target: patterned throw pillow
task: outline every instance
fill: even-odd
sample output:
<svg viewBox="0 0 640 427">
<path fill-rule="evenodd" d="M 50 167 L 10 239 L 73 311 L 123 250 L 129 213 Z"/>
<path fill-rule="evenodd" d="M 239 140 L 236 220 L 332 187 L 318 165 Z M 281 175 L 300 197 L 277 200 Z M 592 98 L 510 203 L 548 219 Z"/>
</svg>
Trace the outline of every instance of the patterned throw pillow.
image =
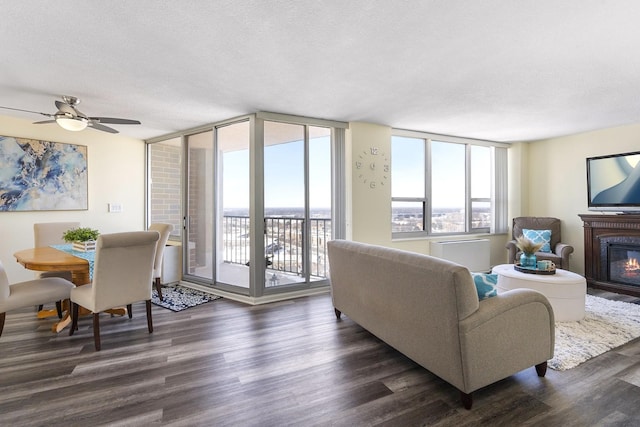
<svg viewBox="0 0 640 427">
<path fill-rule="evenodd" d="M 543 230 L 523 229 L 523 236 L 528 239 L 535 243 L 544 243 L 539 252 L 545 252 L 550 253 L 551 251 L 550 243 L 551 237 L 551 230 Z"/>
<path fill-rule="evenodd" d="M 475 284 L 478 295 L 480 301 L 497 295 L 497 282 L 498 276 L 497 274 L 475 273 L 471 273 Z"/>
</svg>

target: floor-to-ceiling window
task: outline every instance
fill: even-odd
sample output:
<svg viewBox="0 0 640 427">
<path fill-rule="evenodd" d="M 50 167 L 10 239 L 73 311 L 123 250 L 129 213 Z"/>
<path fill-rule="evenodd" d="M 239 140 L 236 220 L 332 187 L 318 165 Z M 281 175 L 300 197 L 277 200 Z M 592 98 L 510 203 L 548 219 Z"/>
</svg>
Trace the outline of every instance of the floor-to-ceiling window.
<svg viewBox="0 0 640 427">
<path fill-rule="evenodd" d="M 343 176 L 344 136 L 345 124 L 265 113 L 253 115 L 185 132 L 172 140 L 183 144 L 176 152 L 183 152 L 182 173 L 184 181 L 181 210 L 183 217 L 183 273 L 185 280 L 251 296 L 258 296 L 328 284 L 327 241 L 335 237 L 343 237 L 344 208 L 339 201 L 344 199 L 343 190 L 334 184 Z M 149 142 L 149 157 L 157 148 L 166 141 L 158 140 Z"/>
<path fill-rule="evenodd" d="M 331 191 L 331 128 L 270 121 L 264 121 L 264 200 L 266 287 L 272 287 L 327 279 L 326 241 L 331 239 L 332 204 Z"/>
<path fill-rule="evenodd" d="M 221 125 L 216 127 L 216 163 L 217 167 L 216 204 L 217 217 L 216 236 L 216 284 L 234 286 L 248 289 L 250 285 L 250 247 L 251 223 L 249 214 L 251 201 L 250 186 L 250 120 L 243 120 L 238 122 Z"/>
</svg>

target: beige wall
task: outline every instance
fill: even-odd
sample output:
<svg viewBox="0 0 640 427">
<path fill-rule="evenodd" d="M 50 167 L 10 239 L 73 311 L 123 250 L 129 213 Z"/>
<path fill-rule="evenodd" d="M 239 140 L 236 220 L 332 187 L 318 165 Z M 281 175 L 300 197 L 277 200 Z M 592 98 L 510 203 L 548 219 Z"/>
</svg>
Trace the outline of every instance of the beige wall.
<svg viewBox="0 0 640 427">
<path fill-rule="evenodd" d="M 351 203 L 351 216 L 347 223 L 347 232 L 353 240 L 374 244 L 389 245 L 391 230 L 391 213 L 390 202 L 391 198 L 390 177 L 385 185 L 377 185 L 376 188 L 372 188 L 357 177 L 362 173 L 353 166 L 360 153 L 369 152 L 373 146 L 390 157 L 391 131 L 390 127 L 364 123 L 350 123 L 350 127 L 347 133 L 347 150 L 350 150 L 350 154 L 347 158 L 346 173 L 351 177 L 351 195 L 347 190 L 347 197 Z M 369 164 L 364 164 L 362 169 L 367 169 Z M 378 174 L 382 174 L 383 170 L 377 170 Z"/>
<path fill-rule="evenodd" d="M 575 250 L 571 260 L 571 270 L 584 275 L 584 257 L 583 224 L 578 215 L 587 213 L 586 157 L 636 151 L 640 150 L 640 124 L 635 124 L 590 132 L 518 145 L 526 145 L 527 160 L 529 183 L 527 190 L 522 193 L 528 193 L 522 214 L 537 216 L 553 216 L 562 219 L 562 240 L 574 246 Z"/>
<path fill-rule="evenodd" d="M 10 282 L 33 279 L 34 274 L 16 263 L 12 254 L 18 250 L 33 247 L 33 224 L 37 222 L 68 221 L 78 221 L 84 226 L 95 228 L 104 233 L 144 229 L 144 178 L 145 150 L 143 141 L 89 129 L 81 132 L 71 132 L 63 130 L 54 124 L 40 125 L 31 125 L 32 121 L 4 117 L 0 117 L 0 135 L 19 137 L 82 145 L 87 146 L 88 156 L 88 165 L 89 209 L 85 211 L 9 212 L 0 212 L 0 259 L 6 267 Z M 107 213 L 107 203 L 120 203 L 123 207 L 123 213 Z"/>
</svg>

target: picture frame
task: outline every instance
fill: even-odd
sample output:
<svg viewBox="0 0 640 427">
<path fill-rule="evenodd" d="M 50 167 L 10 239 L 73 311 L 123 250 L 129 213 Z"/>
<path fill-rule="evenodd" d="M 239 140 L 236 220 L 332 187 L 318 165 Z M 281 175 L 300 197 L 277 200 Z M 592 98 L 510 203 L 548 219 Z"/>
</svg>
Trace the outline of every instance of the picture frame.
<svg viewBox="0 0 640 427">
<path fill-rule="evenodd" d="M 7 136 L 0 136 L 0 212 L 33 211 L 88 210 L 88 187 L 87 146 Z"/>
</svg>

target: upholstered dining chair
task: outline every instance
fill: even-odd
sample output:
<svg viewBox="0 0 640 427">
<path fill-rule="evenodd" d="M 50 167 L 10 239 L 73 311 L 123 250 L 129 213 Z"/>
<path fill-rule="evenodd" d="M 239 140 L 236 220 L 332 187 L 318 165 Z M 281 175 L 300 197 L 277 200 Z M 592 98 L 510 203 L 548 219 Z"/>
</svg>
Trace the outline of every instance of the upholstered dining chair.
<svg viewBox="0 0 640 427">
<path fill-rule="evenodd" d="M 569 260 L 570 254 L 574 252 L 573 246 L 561 242 L 561 223 L 560 219 L 552 217 L 517 217 L 513 218 L 512 229 L 512 236 L 513 240 L 507 242 L 506 247 L 508 250 L 508 263 L 515 263 L 520 255 L 520 253 L 516 245 L 516 238 L 525 235 L 527 230 L 534 231 L 534 235 L 538 236 L 544 231 L 549 237 L 547 250 L 543 247 L 541 251 L 535 253 L 538 260 L 548 260 L 553 262 L 557 267 L 565 270 L 569 270 Z"/>
<path fill-rule="evenodd" d="M 146 301 L 147 321 L 149 333 L 153 332 L 151 304 L 153 265 L 157 242 L 160 238 L 158 231 L 135 231 L 100 235 L 96 243 L 96 248 L 92 284 L 80 286 L 72 290 L 70 297 L 72 304 L 72 324 L 68 335 L 73 335 L 78 328 L 79 306 L 86 308 L 93 313 L 93 326 L 94 342 L 96 351 L 101 350 L 99 317 L 100 312 L 117 307 L 127 306 L 129 318 L 132 318 L 132 303 L 140 301 Z"/>
<path fill-rule="evenodd" d="M 157 245 L 155 257 L 154 261 L 153 278 L 154 283 L 158 296 L 161 301 L 163 300 L 161 278 L 163 258 L 164 250 L 170 234 L 173 229 L 173 225 L 164 223 L 151 223 L 148 229 L 154 231 L 158 231 L 160 235 Z"/>
<path fill-rule="evenodd" d="M 64 244 L 63 233 L 70 229 L 80 227 L 80 222 L 49 222 L 45 223 L 34 223 L 34 247 L 44 247 L 57 244 Z M 50 272 L 36 272 L 37 278 L 58 277 L 71 281 L 71 271 L 52 271 Z M 62 317 L 61 304 L 60 302 L 56 302 L 59 319 Z M 42 310 L 43 306 L 39 306 L 39 310 Z"/>
<path fill-rule="evenodd" d="M 7 312 L 20 308 L 68 299 L 71 291 L 76 285 L 65 279 L 52 277 L 21 282 L 10 284 L 5 270 L 3 265 L 0 261 L 0 337 L 3 329 Z"/>
</svg>

